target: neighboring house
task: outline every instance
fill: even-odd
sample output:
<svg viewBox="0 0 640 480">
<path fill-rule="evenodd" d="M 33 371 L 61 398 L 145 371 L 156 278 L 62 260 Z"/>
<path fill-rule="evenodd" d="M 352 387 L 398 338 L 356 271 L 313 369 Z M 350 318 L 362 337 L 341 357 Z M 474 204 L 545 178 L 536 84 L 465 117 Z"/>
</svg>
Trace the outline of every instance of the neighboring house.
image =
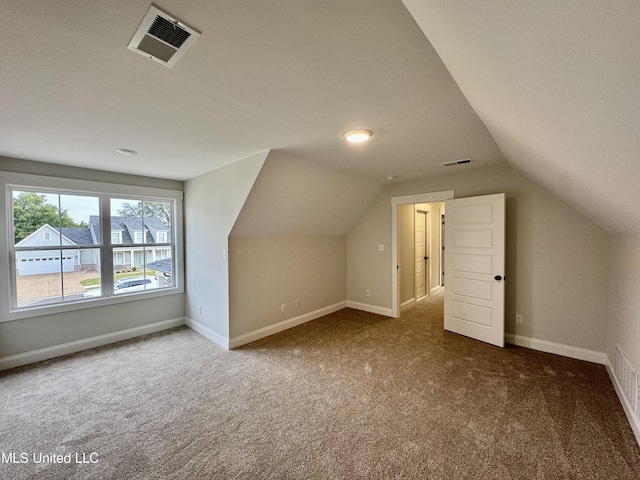
<svg viewBox="0 0 640 480">
<path fill-rule="evenodd" d="M 31 275 L 60 272 L 61 259 L 62 255 L 62 272 L 70 272 L 80 270 L 83 261 L 95 264 L 95 259 L 90 258 L 91 250 L 84 250 L 81 254 L 80 250 L 60 250 L 54 248 L 61 245 L 66 246 L 79 245 L 78 240 L 82 237 L 87 240 L 86 234 L 89 229 L 73 229 L 63 228 L 61 237 L 59 230 L 45 224 L 18 243 L 15 247 L 34 247 L 51 246 L 52 250 L 22 251 L 16 252 L 16 267 L 20 275 Z M 86 230 L 87 232 L 76 232 L 75 230 L 81 231 Z M 74 230 L 74 232 L 67 231 Z"/>
<path fill-rule="evenodd" d="M 170 227 L 166 226 L 160 219 L 153 217 L 111 217 L 111 245 L 145 244 L 145 246 L 138 245 L 119 248 L 114 248 L 114 270 L 126 270 L 133 267 L 140 268 L 149 263 L 171 257 L 171 246 L 149 247 L 154 244 L 170 243 L 171 239 Z M 101 240 L 100 223 L 99 216 L 91 216 L 89 222 L 89 228 L 97 244 Z"/>
<path fill-rule="evenodd" d="M 159 283 L 159 286 L 169 286 L 173 285 L 172 280 L 173 273 L 172 258 L 167 258 L 152 262 L 147 264 L 147 268 L 150 268 L 156 272 L 156 277 Z"/>
<path fill-rule="evenodd" d="M 16 251 L 16 265 L 19 275 L 31 275 L 53 273 L 59 273 L 62 257 L 62 272 L 69 272 L 84 270 L 100 270 L 99 249 L 58 250 L 58 246 L 70 246 L 87 247 L 101 244 L 100 220 L 98 216 L 90 216 L 89 228 L 66 228 L 58 229 L 46 224 L 18 243 L 15 247 L 36 247 L 51 246 L 52 250 Z M 145 264 L 171 258 L 171 246 L 154 246 L 172 241 L 170 229 L 158 218 L 124 217 L 112 217 L 112 245 L 127 245 L 113 250 L 114 270 L 128 270 L 133 267 L 142 268 Z"/>
</svg>

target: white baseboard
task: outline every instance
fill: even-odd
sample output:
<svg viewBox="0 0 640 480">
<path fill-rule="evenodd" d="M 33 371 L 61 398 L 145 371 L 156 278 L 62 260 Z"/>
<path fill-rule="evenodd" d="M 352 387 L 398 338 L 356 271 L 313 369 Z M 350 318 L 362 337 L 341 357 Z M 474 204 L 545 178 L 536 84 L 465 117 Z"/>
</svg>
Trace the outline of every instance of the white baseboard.
<svg viewBox="0 0 640 480">
<path fill-rule="evenodd" d="M 619 381 L 614 372 L 615 372 L 612 363 L 607 355 L 605 355 L 605 365 L 610 378 L 612 382 L 617 395 L 622 405 L 633 432 L 638 443 L 640 446 L 640 419 L 637 414 L 633 411 L 632 406 L 629 402 Z"/>
<path fill-rule="evenodd" d="M 223 336 L 206 326 L 190 318 L 185 318 L 185 325 L 192 329 L 206 338 L 210 340 L 224 348 L 228 350 L 230 342 L 228 338 Z"/>
<path fill-rule="evenodd" d="M 387 308 L 358 302 L 351 301 L 347 301 L 347 307 L 368 312 L 386 316 L 393 317 L 391 308 Z"/>
<path fill-rule="evenodd" d="M 587 361 L 604 365 L 606 361 L 605 353 L 577 347 L 557 343 L 509 333 L 505 333 L 506 342 L 512 344 L 548 353 L 551 353 L 575 359 Z"/>
<path fill-rule="evenodd" d="M 253 331 L 230 339 L 229 344 L 229 348 L 236 348 L 240 346 L 280 332 L 313 320 L 345 308 L 347 305 L 347 301 L 343 301 L 284 321 Z"/>
<path fill-rule="evenodd" d="M 413 298 L 401 304 L 401 309 L 400 307 L 401 312 L 411 308 L 416 305 L 417 302 L 415 298 Z"/>
<path fill-rule="evenodd" d="M 129 339 L 148 334 L 184 325 L 186 320 L 182 317 L 163 321 L 106 334 L 31 351 L 2 358 L 0 358 L 0 370 L 4 370 L 81 351 Z"/>
<path fill-rule="evenodd" d="M 431 295 L 437 294 L 443 291 L 443 287 L 439 285 L 431 289 Z"/>
</svg>

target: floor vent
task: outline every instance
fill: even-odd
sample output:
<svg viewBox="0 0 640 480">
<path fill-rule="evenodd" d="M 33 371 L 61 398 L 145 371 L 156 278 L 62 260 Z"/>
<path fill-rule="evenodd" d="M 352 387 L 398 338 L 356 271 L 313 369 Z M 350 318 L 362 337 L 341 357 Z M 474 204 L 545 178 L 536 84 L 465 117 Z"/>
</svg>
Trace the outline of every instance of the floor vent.
<svg viewBox="0 0 640 480">
<path fill-rule="evenodd" d="M 200 33 L 155 7 L 151 5 L 129 44 L 129 49 L 168 67 L 172 67 L 185 52 L 190 48 L 200 35 Z"/>
<path fill-rule="evenodd" d="M 636 411 L 637 396 L 636 391 L 638 384 L 638 378 L 637 374 L 633 369 L 630 363 L 618 345 L 616 345 L 614 364 L 615 375 L 619 382 L 631 407 L 632 411 Z"/>
<path fill-rule="evenodd" d="M 441 165 L 446 167 L 460 165 L 468 164 L 472 162 L 472 158 L 468 158 L 466 159 L 458 160 L 441 163 Z"/>
</svg>

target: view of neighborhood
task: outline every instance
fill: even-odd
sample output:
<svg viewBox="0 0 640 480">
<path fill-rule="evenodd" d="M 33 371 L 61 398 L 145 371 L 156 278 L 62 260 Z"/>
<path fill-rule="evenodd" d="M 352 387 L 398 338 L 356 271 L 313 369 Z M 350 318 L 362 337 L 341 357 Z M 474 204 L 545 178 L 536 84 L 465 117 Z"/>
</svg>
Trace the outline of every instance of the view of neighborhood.
<svg viewBox="0 0 640 480">
<path fill-rule="evenodd" d="M 111 253 L 113 269 L 113 291 L 115 295 L 172 286 L 172 264 L 171 203 L 121 199 L 111 199 L 110 233 L 108 238 L 102 238 L 99 198 L 74 195 L 50 194 L 35 192 L 13 191 L 13 204 L 17 306 L 22 307 L 103 296 L 101 260 L 103 246 L 108 246 Z"/>
</svg>

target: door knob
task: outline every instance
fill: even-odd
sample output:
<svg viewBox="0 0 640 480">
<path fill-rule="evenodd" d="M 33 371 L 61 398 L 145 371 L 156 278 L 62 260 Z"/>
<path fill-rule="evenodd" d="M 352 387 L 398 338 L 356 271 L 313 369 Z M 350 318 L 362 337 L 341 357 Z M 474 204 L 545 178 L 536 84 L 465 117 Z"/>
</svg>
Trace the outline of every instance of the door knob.
<svg viewBox="0 0 640 480">
<path fill-rule="evenodd" d="M 424 256 L 424 260 L 428 260 L 428 257 L 426 256 Z"/>
<path fill-rule="evenodd" d="M 498 281 L 502 280 L 502 277 L 499 275 L 497 275 L 493 278 L 496 278 L 494 279 Z"/>
</svg>

